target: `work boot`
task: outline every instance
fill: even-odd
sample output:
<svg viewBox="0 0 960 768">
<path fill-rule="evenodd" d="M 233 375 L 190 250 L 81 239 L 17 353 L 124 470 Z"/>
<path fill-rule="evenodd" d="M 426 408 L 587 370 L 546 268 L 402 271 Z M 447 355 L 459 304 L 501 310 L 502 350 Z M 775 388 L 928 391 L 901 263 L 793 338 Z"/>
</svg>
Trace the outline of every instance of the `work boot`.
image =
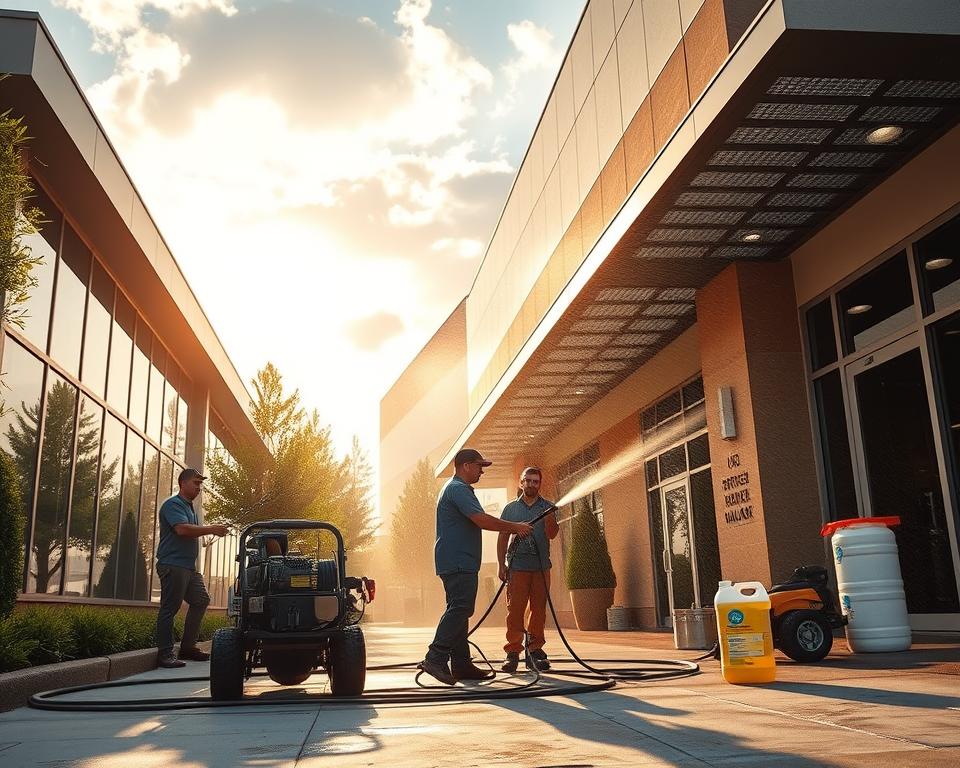
<svg viewBox="0 0 960 768">
<path fill-rule="evenodd" d="M 428 659 L 424 659 L 419 665 L 419 668 L 425 673 L 446 685 L 453 686 L 456 682 L 456 678 L 452 675 L 446 662 L 439 662 Z"/>
<path fill-rule="evenodd" d="M 208 661 L 210 657 L 210 654 L 201 650 L 195 646 L 191 647 L 182 647 L 179 649 L 178 658 L 182 660 L 199 661 Z"/>
<path fill-rule="evenodd" d="M 542 649 L 535 649 L 530 652 L 530 657 L 537 670 L 542 671 L 548 671 L 551 667 L 548 657 Z"/>
<path fill-rule="evenodd" d="M 510 674 L 516 673 L 519 662 L 519 652 L 508 652 L 506 655 L 505 660 L 501 666 L 501 671 Z"/>
<path fill-rule="evenodd" d="M 491 670 L 482 670 L 469 661 L 463 662 L 451 661 L 451 672 L 453 677 L 459 681 L 469 680 L 474 681 L 489 680 L 495 677 L 495 673 Z"/>
<path fill-rule="evenodd" d="M 176 658 L 171 650 L 164 653 L 160 653 L 158 656 L 157 666 L 161 668 L 181 668 L 186 666 L 186 663 Z"/>
</svg>

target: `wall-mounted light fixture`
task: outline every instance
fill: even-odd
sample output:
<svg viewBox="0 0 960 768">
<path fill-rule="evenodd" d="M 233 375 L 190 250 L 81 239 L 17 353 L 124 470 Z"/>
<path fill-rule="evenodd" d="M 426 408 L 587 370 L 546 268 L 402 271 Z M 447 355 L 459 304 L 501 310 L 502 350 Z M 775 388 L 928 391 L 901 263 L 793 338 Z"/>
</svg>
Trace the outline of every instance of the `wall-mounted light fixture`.
<svg viewBox="0 0 960 768">
<path fill-rule="evenodd" d="M 732 391 L 732 387 L 718 387 L 718 394 L 719 413 L 720 431 L 720 437 L 725 440 L 735 439 L 737 435 Z"/>
</svg>

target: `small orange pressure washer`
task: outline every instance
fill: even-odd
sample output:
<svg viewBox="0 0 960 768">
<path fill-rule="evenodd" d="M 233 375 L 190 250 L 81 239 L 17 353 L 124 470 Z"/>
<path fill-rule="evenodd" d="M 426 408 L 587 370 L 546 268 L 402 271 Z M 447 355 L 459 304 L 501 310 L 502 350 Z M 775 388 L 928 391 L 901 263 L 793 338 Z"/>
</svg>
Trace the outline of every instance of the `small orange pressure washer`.
<svg viewBox="0 0 960 768">
<path fill-rule="evenodd" d="M 828 576 L 827 569 L 822 566 L 802 566 L 795 569 L 790 581 L 772 586 L 768 591 L 771 604 L 771 623 L 774 645 L 794 661 L 807 663 L 820 661 L 827 656 L 833 644 L 833 630 L 847 625 L 847 617 L 839 613 L 832 590 L 827 586 Z"/>
</svg>

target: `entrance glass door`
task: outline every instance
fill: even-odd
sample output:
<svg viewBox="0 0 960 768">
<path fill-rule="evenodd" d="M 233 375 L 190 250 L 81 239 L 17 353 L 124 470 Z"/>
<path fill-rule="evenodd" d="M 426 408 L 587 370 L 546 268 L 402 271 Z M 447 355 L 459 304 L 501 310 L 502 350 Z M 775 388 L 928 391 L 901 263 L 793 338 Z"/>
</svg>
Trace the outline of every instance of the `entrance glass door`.
<svg viewBox="0 0 960 768">
<path fill-rule="evenodd" d="M 666 626 L 672 626 L 672 611 L 676 608 L 688 608 L 700 602 L 696 583 L 693 553 L 693 536 L 691 528 L 690 497 L 687 479 L 661 486 L 661 536 L 656 537 L 661 545 L 661 561 L 660 566 L 663 570 L 668 605 L 664 605 L 661 599 L 660 604 L 661 622 Z"/>
<path fill-rule="evenodd" d="M 912 334 L 846 366 L 846 380 L 850 399 L 854 441 L 854 450 L 862 509 L 865 516 L 900 516 L 902 523 L 895 529 L 908 610 L 913 615 L 950 613 L 960 610 L 951 543 L 952 535 L 944 500 L 944 490 L 933 426 L 933 411 L 918 334 Z"/>
</svg>

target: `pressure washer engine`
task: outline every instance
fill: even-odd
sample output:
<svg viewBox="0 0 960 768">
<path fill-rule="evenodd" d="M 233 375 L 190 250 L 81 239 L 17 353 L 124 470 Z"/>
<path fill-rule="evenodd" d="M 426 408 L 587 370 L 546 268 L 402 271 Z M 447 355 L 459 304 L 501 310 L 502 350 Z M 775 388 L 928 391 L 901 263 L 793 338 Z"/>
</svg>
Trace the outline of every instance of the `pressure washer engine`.
<svg viewBox="0 0 960 768">
<path fill-rule="evenodd" d="M 366 655 L 363 633 L 358 625 L 366 604 L 375 598 L 375 582 L 365 577 L 347 577 L 345 570 L 346 557 L 341 533 L 329 523 L 297 520 L 273 520 L 252 524 L 239 536 L 238 577 L 230 595 L 228 612 L 236 626 L 218 630 L 213 637 L 210 665 L 210 689 L 213 700 L 234 700 L 242 697 L 244 680 L 258 667 L 265 667 L 270 678 L 284 686 L 302 683 L 319 667 L 328 673 L 334 696 L 355 696 L 362 693 L 365 685 Z M 334 558 L 325 559 L 288 551 L 290 530 L 328 531 L 337 542 Z"/>
</svg>

